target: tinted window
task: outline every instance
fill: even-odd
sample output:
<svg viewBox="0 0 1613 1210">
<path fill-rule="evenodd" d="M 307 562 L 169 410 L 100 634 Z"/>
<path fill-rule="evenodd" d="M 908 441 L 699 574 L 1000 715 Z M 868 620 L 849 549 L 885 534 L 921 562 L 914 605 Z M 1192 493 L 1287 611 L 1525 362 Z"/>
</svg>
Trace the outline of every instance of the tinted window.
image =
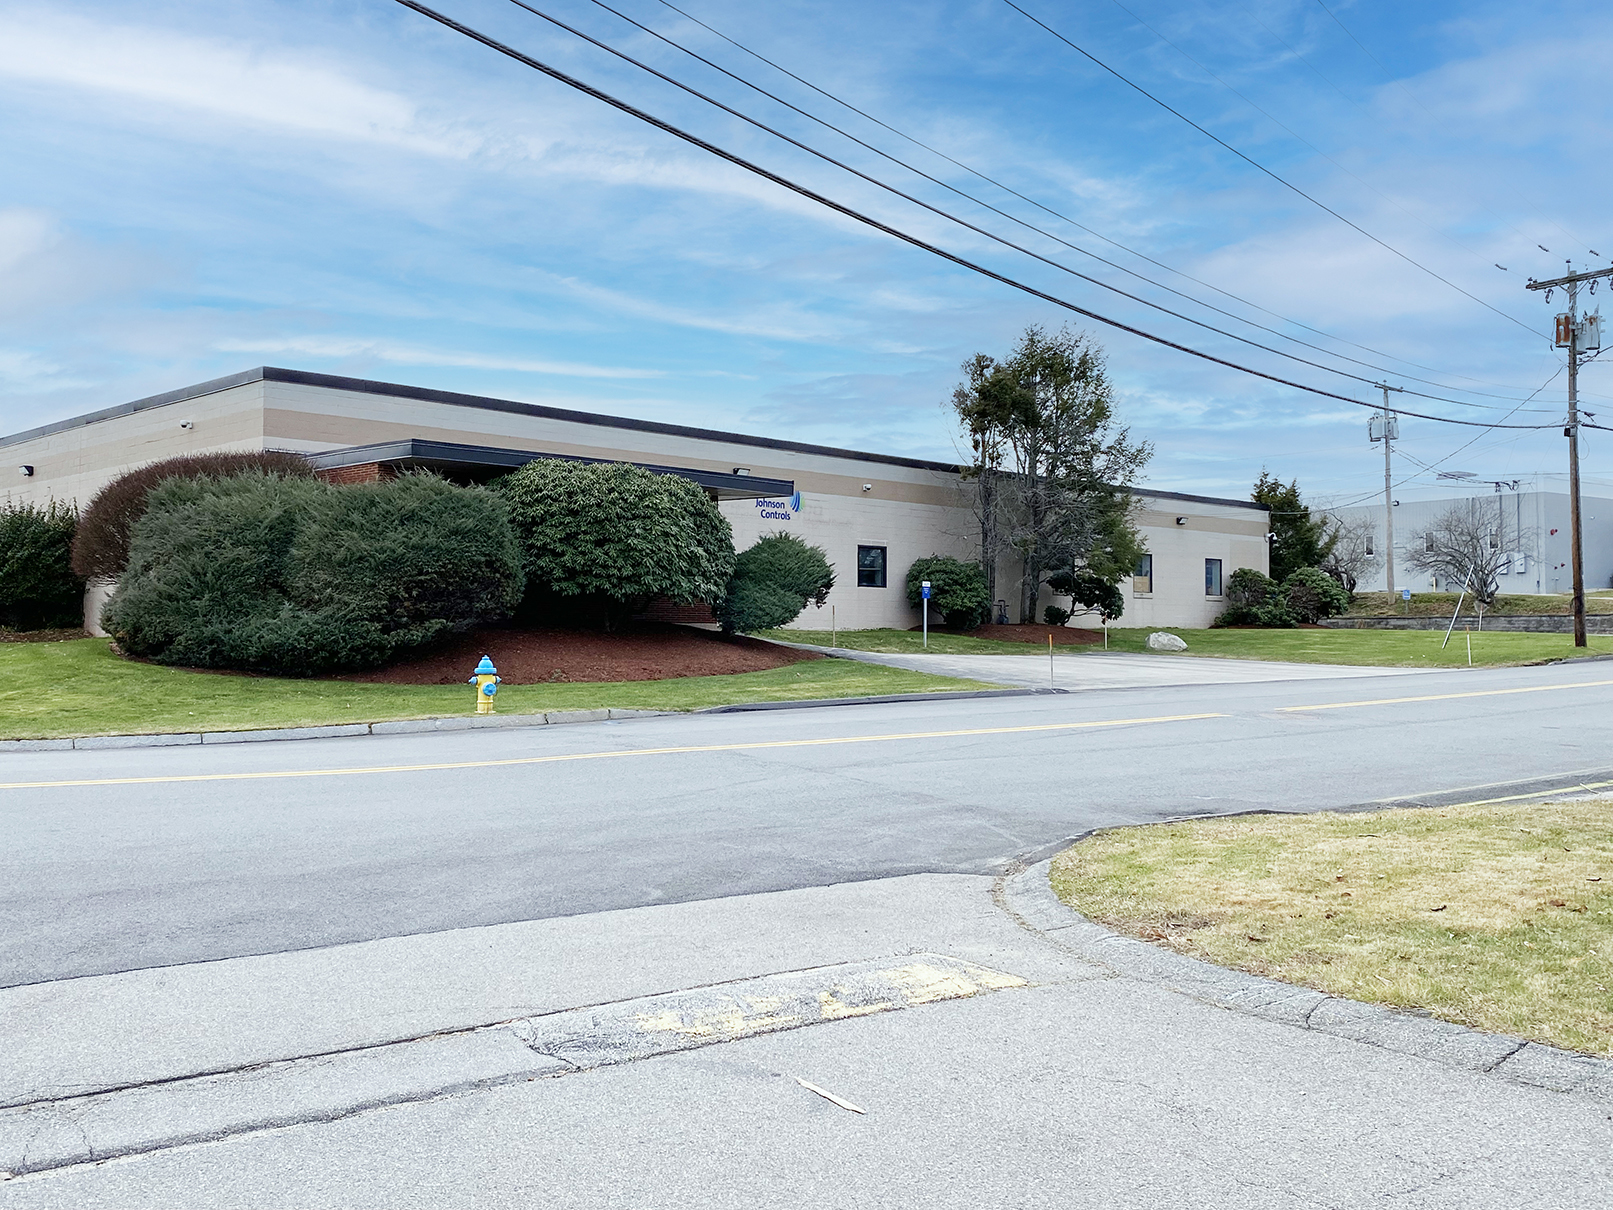
<svg viewBox="0 0 1613 1210">
<path fill-rule="evenodd" d="M 1222 559 L 1205 559 L 1205 595 L 1211 597 L 1218 597 L 1223 595 L 1222 586 Z"/>
<path fill-rule="evenodd" d="M 886 587 L 887 581 L 886 574 L 887 548 L 883 546 L 858 546 L 857 581 L 859 587 Z"/>
</svg>

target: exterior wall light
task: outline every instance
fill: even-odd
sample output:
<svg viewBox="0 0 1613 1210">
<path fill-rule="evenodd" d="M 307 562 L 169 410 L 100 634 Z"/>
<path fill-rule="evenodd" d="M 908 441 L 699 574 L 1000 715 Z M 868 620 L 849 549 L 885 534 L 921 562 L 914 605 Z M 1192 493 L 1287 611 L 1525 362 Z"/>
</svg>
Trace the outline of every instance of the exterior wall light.
<svg viewBox="0 0 1613 1210">
<path fill-rule="evenodd" d="M 734 467 L 732 473 L 737 476 L 748 476 L 750 473 L 750 469 L 745 467 Z"/>
<path fill-rule="evenodd" d="M 872 483 L 866 483 L 862 485 L 861 490 L 866 493 L 872 491 L 873 487 Z"/>
<path fill-rule="evenodd" d="M 27 477 L 32 477 L 36 471 L 33 465 L 21 465 L 17 468 L 20 475 Z"/>
<path fill-rule="evenodd" d="M 194 428 L 194 421 L 190 420 L 184 420 L 179 423 L 179 428 L 186 430 L 190 430 Z"/>
<path fill-rule="evenodd" d="M 1179 516 L 1175 518 L 1175 524 L 1179 526 L 1183 526 L 1187 525 L 1189 519 L 1185 516 Z"/>
</svg>

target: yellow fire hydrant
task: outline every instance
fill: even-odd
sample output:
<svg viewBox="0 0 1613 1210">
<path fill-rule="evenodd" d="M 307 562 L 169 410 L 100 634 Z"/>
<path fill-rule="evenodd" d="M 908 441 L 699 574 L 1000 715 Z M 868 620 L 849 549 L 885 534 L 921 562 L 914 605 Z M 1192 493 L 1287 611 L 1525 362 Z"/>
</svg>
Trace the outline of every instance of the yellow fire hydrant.
<svg viewBox="0 0 1613 1210">
<path fill-rule="evenodd" d="M 497 691 L 497 687 L 501 680 L 489 656 L 484 655 L 468 683 L 476 685 L 476 714 L 493 714 L 493 699 Z"/>
</svg>

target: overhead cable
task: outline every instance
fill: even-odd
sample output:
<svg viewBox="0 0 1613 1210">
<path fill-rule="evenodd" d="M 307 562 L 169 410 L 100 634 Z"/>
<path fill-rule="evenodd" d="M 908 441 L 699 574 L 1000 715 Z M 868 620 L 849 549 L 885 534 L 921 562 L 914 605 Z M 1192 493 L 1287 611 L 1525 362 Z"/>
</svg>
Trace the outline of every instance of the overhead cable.
<svg viewBox="0 0 1613 1210">
<path fill-rule="evenodd" d="M 1271 317 L 1322 337 L 1429 372 L 1444 373 L 1440 370 L 1327 332 L 1274 311 L 1253 301 L 1180 270 L 1097 231 L 899 129 L 801 76 L 667 0 L 658 0 L 662 5 L 744 53 L 840 106 L 896 135 L 900 138 L 1023 201 L 1039 210 L 1143 261 Z M 1471 381 L 1482 381 L 1458 374 L 1450 374 Z"/>
<path fill-rule="evenodd" d="M 1070 267 L 919 198 L 783 132 L 707 94 L 521 0 L 509 0 L 515 6 L 718 109 L 876 187 L 1014 251 L 1122 297 L 1221 336 L 1292 361 L 1368 385 L 1379 385 L 1377 380 L 1295 355 L 1193 318 Z M 1501 410 L 1499 406 L 1440 396 L 1403 388 L 1405 394 L 1471 408 Z"/>
<path fill-rule="evenodd" d="M 1165 284 L 1064 239 L 1043 227 L 1027 222 L 1013 214 L 1000 208 L 937 177 L 912 164 L 893 155 L 840 127 L 756 84 L 750 80 L 728 69 L 673 39 L 613 7 L 604 0 L 590 0 L 597 6 L 647 34 L 731 79 L 760 95 L 785 107 L 822 127 L 839 135 L 892 163 L 911 172 L 936 185 L 956 195 L 1008 220 L 1025 229 L 1052 240 L 1061 245 L 1147 284 L 1163 290 L 1194 305 L 1199 306 L 1239 323 L 1264 331 L 1276 337 L 1312 350 L 1325 356 L 1339 359 L 1384 374 L 1391 374 L 1404 379 L 1446 389 L 1451 389 L 1488 398 L 1499 399 L 1509 402 L 1517 402 L 1513 397 L 1494 395 L 1488 392 L 1478 391 L 1468 388 L 1448 386 L 1442 383 L 1405 374 L 1381 365 L 1365 361 L 1292 336 L 1277 329 L 1216 306 L 1201 299 Z M 521 0 L 510 0 L 516 5 L 548 20 L 569 32 L 577 32 L 562 23 L 537 11 Z M 644 65 L 588 37 L 588 40 L 640 67 Z M 1305 364 L 1329 370 L 1336 373 L 1341 372 L 1303 359 L 1296 359 Z M 1441 401 L 1464 403 L 1466 401 L 1454 401 L 1438 396 L 1423 396 Z M 694 93 L 703 99 L 710 101 L 704 94 Z M 1390 354 L 1378 354 L 1402 361 Z M 681 84 L 677 85 L 688 91 L 694 91 Z M 841 167 L 846 167 L 837 161 L 830 161 Z M 770 128 L 762 127 L 772 133 L 778 133 Z M 1265 345 L 1254 345 L 1265 350 Z M 822 159 L 821 153 L 812 151 Z M 1221 330 L 1212 328 L 1210 330 L 1219 332 Z M 1368 381 L 1358 377 L 1357 381 Z M 1088 278 L 1085 280 L 1096 281 L 1096 279 Z M 644 70 L 654 71 L 653 67 Z M 579 35 L 586 39 L 588 35 Z M 905 199 L 909 195 L 901 194 Z M 1467 406 L 1482 406 L 1473 404 Z M 664 80 L 669 77 L 661 76 Z M 880 182 L 882 187 L 888 188 Z"/>
<path fill-rule="evenodd" d="M 1468 291 L 1384 241 L 1219 137 L 1101 60 L 1011 0 L 1002 1 L 1051 35 L 1148 99 L 1270 178 L 1406 262 L 1504 319 L 1536 335 L 1535 330 Z"/>
<path fill-rule="evenodd" d="M 1188 346 L 1065 300 L 941 248 L 828 197 L 728 151 L 466 25 L 415 0 L 396 0 L 399 4 L 524 65 L 719 158 L 860 223 L 945 260 L 1065 310 L 1191 356 L 1277 384 L 1356 406 L 1378 411 L 1378 405 L 1286 379 Z M 1502 425 L 1423 414 L 1396 408 L 1397 413 L 1437 422 L 1483 428 L 1502 427 L 1535 430 L 1557 427 L 1553 425 Z"/>
</svg>

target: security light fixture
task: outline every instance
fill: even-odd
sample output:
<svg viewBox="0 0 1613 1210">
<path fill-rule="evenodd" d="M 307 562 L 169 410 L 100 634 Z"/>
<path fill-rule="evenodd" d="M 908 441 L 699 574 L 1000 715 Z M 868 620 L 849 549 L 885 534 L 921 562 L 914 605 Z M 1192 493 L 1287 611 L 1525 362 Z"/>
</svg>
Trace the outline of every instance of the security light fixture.
<svg viewBox="0 0 1613 1210">
<path fill-rule="evenodd" d="M 194 421 L 190 420 L 184 420 L 179 423 L 179 428 L 186 430 L 190 430 L 194 428 Z"/>
<path fill-rule="evenodd" d="M 20 465 L 18 469 L 19 474 L 25 477 L 31 477 L 35 474 L 33 465 Z"/>
<path fill-rule="evenodd" d="M 873 487 L 872 483 L 866 483 L 862 485 L 861 490 L 866 493 L 872 491 Z"/>
<path fill-rule="evenodd" d="M 745 467 L 734 467 L 732 473 L 737 476 L 747 476 L 751 473 L 749 468 Z"/>
<path fill-rule="evenodd" d="M 1185 526 L 1188 522 L 1188 517 L 1184 516 L 1179 516 L 1175 518 L 1175 524 L 1179 526 Z"/>
</svg>

